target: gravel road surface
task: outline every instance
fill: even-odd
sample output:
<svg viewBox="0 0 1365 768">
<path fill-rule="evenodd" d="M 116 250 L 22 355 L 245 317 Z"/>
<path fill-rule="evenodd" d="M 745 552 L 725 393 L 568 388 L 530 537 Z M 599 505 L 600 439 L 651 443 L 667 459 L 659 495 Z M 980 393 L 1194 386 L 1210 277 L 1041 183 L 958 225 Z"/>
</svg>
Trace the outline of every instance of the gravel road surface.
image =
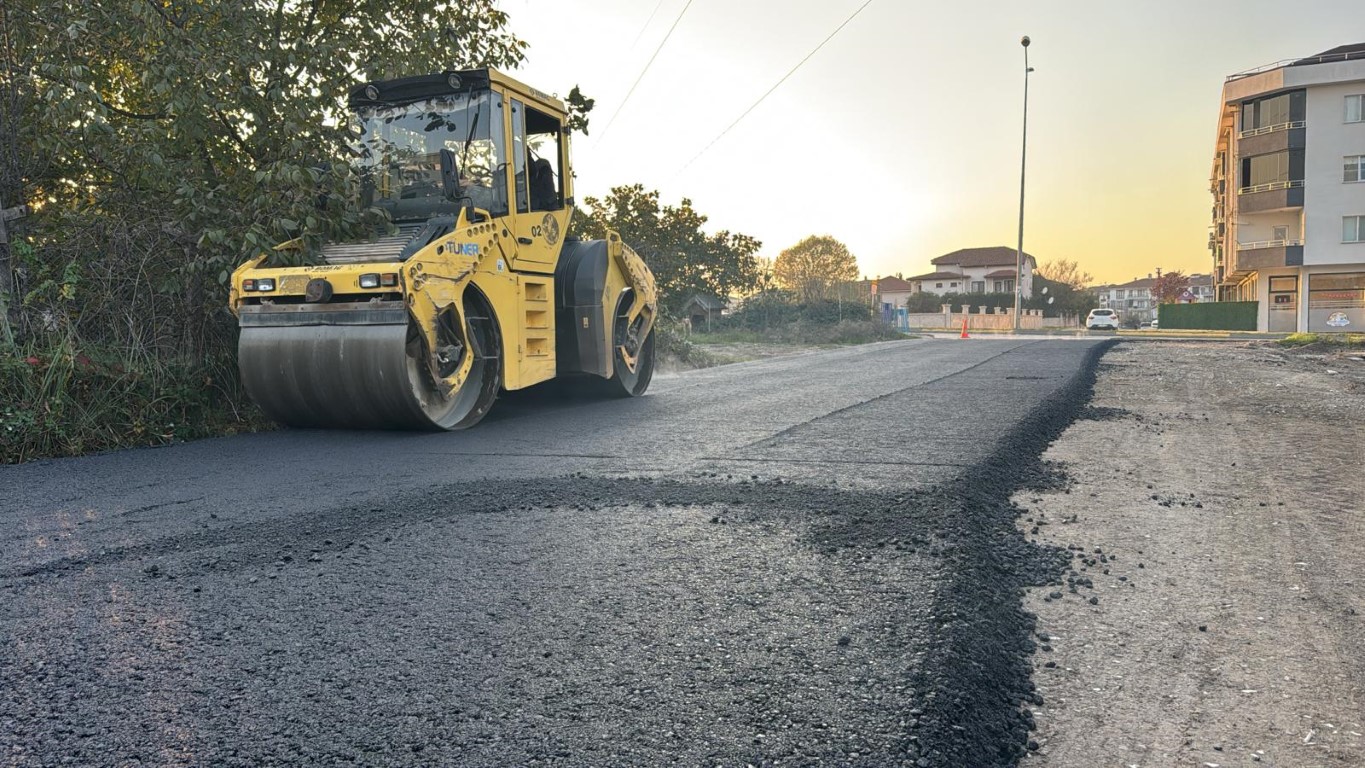
<svg viewBox="0 0 1365 768">
<path fill-rule="evenodd" d="M 1035 758 L 1025 764 L 1050 768 L 1208 766 L 1350 767 L 1365 766 L 1365 407 L 1365 363 L 1358 352 L 1326 355 L 1239 344 L 1124 343 L 1104 357 L 1088 417 L 1078 420 L 1043 456 L 1061 465 L 1069 481 L 1063 491 L 1018 493 L 1017 501 L 1028 508 L 1021 522 L 1038 541 L 1068 548 L 1074 560 L 1064 579 L 1031 592 L 1025 606 L 1037 613 L 1045 647 L 1035 657 L 1035 680 L 1050 706 L 1038 711 Z"/>
<path fill-rule="evenodd" d="M 1030 680 L 1035 627 L 1022 605 L 1023 588 L 1057 579 L 1071 553 L 1031 543 L 1016 526 L 1012 493 L 1048 482 L 1038 457 L 1085 403 L 1103 345 L 1088 340 L 893 341 L 659 377 L 647 398 L 591 403 L 530 393 L 504 399 L 478 429 L 453 435 L 285 431 L 0 468 L 0 765 L 764 765 L 1012 766 L 1027 752 L 1035 710 L 1046 705 Z"/>
</svg>

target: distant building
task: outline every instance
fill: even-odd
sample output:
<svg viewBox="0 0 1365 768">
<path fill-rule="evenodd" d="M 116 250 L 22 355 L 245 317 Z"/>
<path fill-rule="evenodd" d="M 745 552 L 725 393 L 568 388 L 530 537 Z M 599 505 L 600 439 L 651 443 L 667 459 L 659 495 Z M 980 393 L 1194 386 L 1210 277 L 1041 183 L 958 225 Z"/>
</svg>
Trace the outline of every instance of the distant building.
<svg viewBox="0 0 1365 768">
<path fill-rule="evenodd" d="M 1156 318 L 1156 303 L 1153 292 L 1157 280 L 1151 275 L 1120 284 L 1097 286 L 1091 289 L 1098 301 L 1099 308 L 1113 309 L 1118 313 L 1121 323 L 1130 323 L 1135 325 L 1151 321 Z"/>
<path fill-rule="evenodd" d="M 863 280 L 858 283 L 863 294 L 880 296 L 881 303 L 892 308 L 904 308 L 909 296 L 915 292 L 913 284 L 893 275 L 872 280 Z"/>
<path fill-rule="evenodd" d="M 1229 76 L 1223 85 L 1211 179 L 1213 227 L 1209 239 L 1220 301 L 1258 301 L 1258 329 L 1272 332 L 1365 330 L 1365 42 L 1336 48 L 1308 58 L 1286 61 Z"/>
<path fill-rule="evenodd" d="M 1215 301 L 1215 289 L 1213 276 L 1209 274 L 1193 274 L 1188 277 L 1189 284 L 1180 299 L 1180 303 L 1198 303 Z"/>
<path fill-rule="evenodd" d="M 717 296 L 703 293 L 696 293 L 683 305 L 683 316 L 689 320 L 692 330 L 701 331 L 709 331 L 713 320 L 717 320 L 728 312 L 728 301 Z"/>
<path fill-rule="evenodd" d="M 1014 293 L 1015 287 L 1017 250 L 1006 247 L 984 247 L 963 249 L 931 259 L 936 271 L 906 279 L 917 293 L 923 292 L 939 294 L 960 293 Z M 1033 296 L 1033 276 L 1037 268 L 1037 260 L 1032 256 L 1024 252 L 1022 267 L 1023 295 L 1025 299 Z"/>
<path fill-rule="evenodd" d="M 1139 324 L 1156 320 L 1161 297 L 1156 295 L 1157 278 L 1150 274 L 1145 278 L 1140 278 L 1122 284 L 1100 285 L 1089 289 L 1096 297 L 1099 307 L 1113 309 L 1119 313 L 1121 322 L 1126 320 Z M 1213 301 L 1214 289 L 1212 274 L 1194 274 L 1187 277 L 1188 284 L 1176 303 L 1196 303 Z"/>
</svg>

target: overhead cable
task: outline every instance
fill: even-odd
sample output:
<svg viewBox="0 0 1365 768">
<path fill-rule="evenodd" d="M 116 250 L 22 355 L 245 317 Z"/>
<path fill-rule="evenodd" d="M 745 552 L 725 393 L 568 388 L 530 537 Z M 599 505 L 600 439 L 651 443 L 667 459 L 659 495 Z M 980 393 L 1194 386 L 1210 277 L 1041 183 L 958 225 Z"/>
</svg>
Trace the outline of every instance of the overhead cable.
<svg viewBox="0 0 1365 768">
<path fill-rule="evenodd" d="M 664 3 L 664 0 L 658 0 L 653 10 L 644 24 L 640 29 L 633 41 L 628 51 L 633 51 L 638 44 L 644 33 L 648 28 Z"/>
<path fill-rule="evenodd" d="M 764 101 L 770 95 L 817 53 L 846 26 L 874 1 L 867 0 L 780 79 L 712 140 L 676 173 L 681 174 L 718 142 Z"/>
<path fill-rule="evenodd" d="M 599 143 L 603 140 L 619 115 L 628 102 L 638 86 L 671 36 L 693 1 L 688 0 L 682 9 L 632 85 L 598 138 Z"/>
</svg>

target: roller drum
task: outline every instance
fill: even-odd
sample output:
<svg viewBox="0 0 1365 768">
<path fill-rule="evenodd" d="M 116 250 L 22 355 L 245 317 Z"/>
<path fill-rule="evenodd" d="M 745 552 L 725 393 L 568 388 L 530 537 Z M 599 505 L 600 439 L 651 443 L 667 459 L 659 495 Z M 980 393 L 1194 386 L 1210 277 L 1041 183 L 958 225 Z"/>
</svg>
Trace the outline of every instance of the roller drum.
<svg viewBox="0 0 1365 768">
<path fill-rule="evenodd" d="M 306 325 L 242 327 L 239 345 L 240 370 L 248 393 L 272 419 L 294 427 L 373 429 L 448 429 L 452 426 L 441 423 L 442 399 L 427 386 L 415 362 L 407 353 L 408 326 L 404 324 L 385 325 Z"/>
</svg>

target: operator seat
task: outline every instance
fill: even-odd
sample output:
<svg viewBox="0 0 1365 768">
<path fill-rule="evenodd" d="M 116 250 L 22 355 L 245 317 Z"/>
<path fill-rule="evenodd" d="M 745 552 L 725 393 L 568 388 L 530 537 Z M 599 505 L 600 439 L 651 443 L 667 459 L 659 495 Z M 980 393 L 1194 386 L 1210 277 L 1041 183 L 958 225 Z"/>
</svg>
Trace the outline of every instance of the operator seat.
<svg viewBox="0 0 1365 768">
<path fill-rule="evenodd" d="M 531 209 L 537 211 L 554 210 L 558 208 L 557 189 L 551 164 L 547 159 L 540 158 L 532 161 L 529 169 Z"/>
</svg>

